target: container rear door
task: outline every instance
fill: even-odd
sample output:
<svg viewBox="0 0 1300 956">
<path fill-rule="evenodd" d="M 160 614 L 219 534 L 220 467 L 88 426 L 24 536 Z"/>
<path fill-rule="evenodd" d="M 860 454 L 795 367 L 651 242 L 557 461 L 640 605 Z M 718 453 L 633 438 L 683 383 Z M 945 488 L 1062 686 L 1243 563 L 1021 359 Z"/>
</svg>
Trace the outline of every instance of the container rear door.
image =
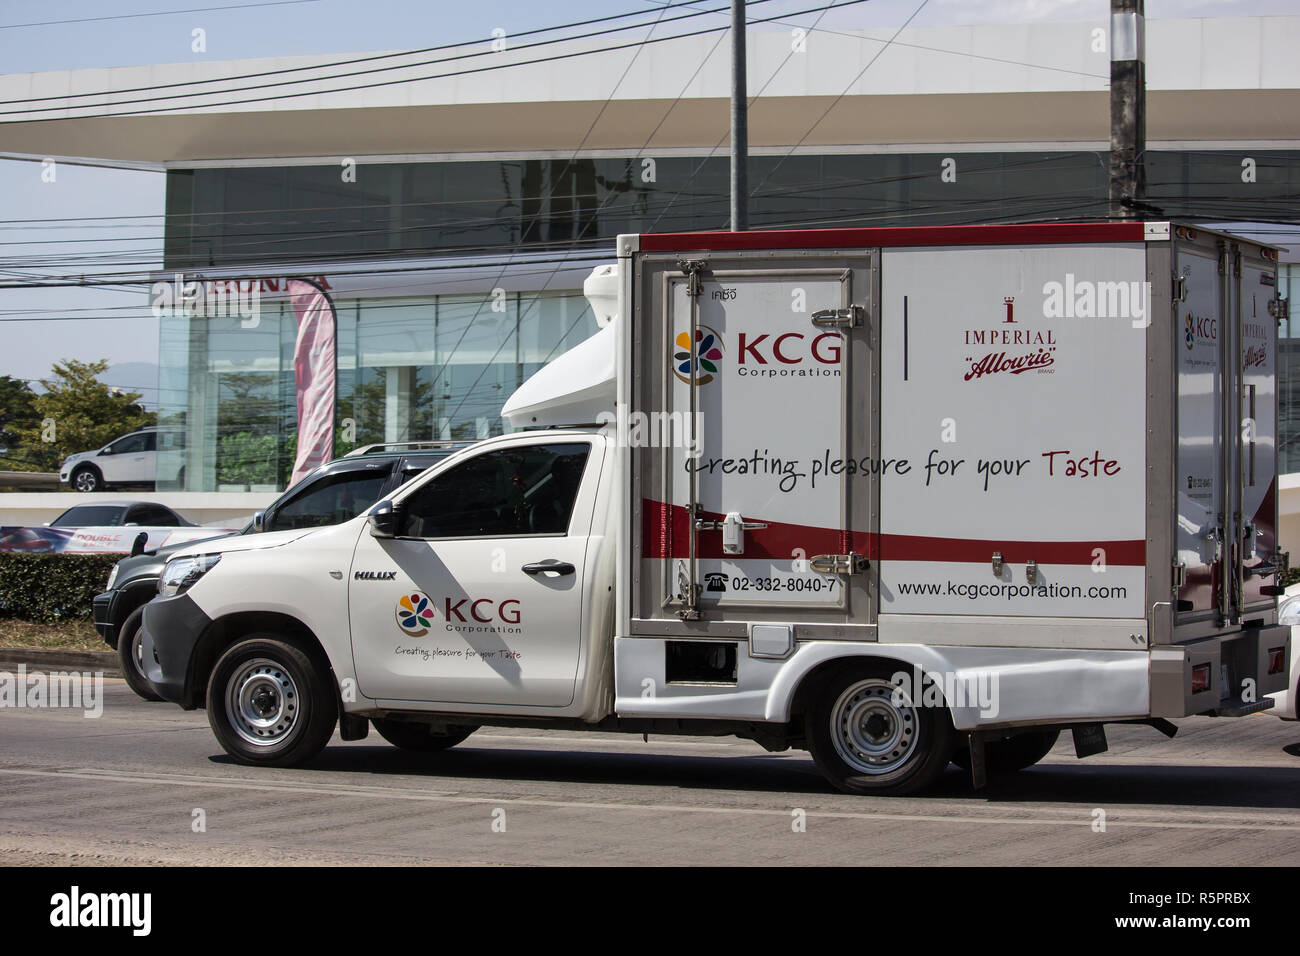
<svg viewBox="0 0 1300 956">
<path fill-rule="evenodd" d="M 1241 568 L 1240 603 L 1242 613 L 1264 606 L 1273 607 L 1275 597 L 1260 590 L 1275 583 L 1271 573 L 1277 546 L 1277 394 L 1276 389 L 1277 323 L 1270 307 L 1276 296 L 1276 264 L 1261 256 L 1258 247 L 1243 245 L 1239 273 L 1238 311 L 1240 316 L 1239 354 L 1241 371 L 1240 458 Z"/>
<path fill-rule="evenodd" d="M 701 254 L 693 258 L 645 256 L 637 261 L 638 302 L 633 321 L 633 407 L 626 434 L 633 453 L 633 628 L 662 633 L 666 621 L 708 631 L 712 622 L 762 620 L 868 626 L 874 619 L 872 570 L 866 559 L 875 524 L 877 449 L 875 354 L 872 346 L 875 254 L 827 252 L 805 255 L 788 252 Z"/>
<path fill-rule="evenodd" d="M 1272 574 L 1276 544 L 1276 369 L 1277 329 L 1269 305 L 1276 295 L 1276 266 L 1256 247 L 1180 228 L 1173 269 L 1182 284 L 1177 310 L 1178 359 L 1177 408 L 1177 558 L 1185 569 L 1185 583 L 1178 591 L 1177 624 L 1215 629 L 1240 623 L 1244 611 L 1272 606 L 1274 598 L 1261 590 L 1275 583 Z"/>
<path fill-rule="evenodd" d="M 1178 593 L 1179 621 L 1226 616 L 1227 598 L 1223 575 L 1227 492 L 1225 481 L 1225 352 L 1223 320 L 1225 283 L 1220 268 L 1221 255 L 1213 243 L 1179 243 L 1173 269 L 1182 282 L 1182 301 L 1177 304 L 1178 363 L 1177 384 L 1177 555 L 1185 570 L 1185 583 Z"/>
</svg>

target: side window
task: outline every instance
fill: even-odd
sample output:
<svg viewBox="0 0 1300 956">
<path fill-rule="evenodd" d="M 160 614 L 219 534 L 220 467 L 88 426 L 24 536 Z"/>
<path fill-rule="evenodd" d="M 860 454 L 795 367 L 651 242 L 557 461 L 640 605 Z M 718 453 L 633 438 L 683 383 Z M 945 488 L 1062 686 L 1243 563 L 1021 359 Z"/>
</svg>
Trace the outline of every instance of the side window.
<svg viewBox="0 0 1300 956">
<path fill-rule="evenodd" d="M 144 439 L 144 451 L 156 451 L 157 434 L 152 432 L 142 436 Z"/>
<path fill-rule="evenodd" d="M 389 475 L 388 469 L 368 469 L 323 478 L 307 487 L 275 511 L 266 530 L 272 531 L 334 525 L 351 519 L 374 503 Z"/>
<path fill-rule="evenodd" d="M 423 538 L 485 536 L 496 537 L 566 533 L 591 446 L 585 442 L 514 447 L 485 453 L 460 464 L 424 485 L 402 503 L 401 536 Z"/>
<path fill-rule="evenodd" d="M 111 449 L 114 454 L 131 454 L 140 453 L 146 450 L 146 440 L 148 436 L 139 434 L 124 437 L 111 445 Z"/>
<path fill-rule="evenodd" d="M 169 527 L 177 525 L 177 520 L 173 513 L 164 508 L 150 505 L 140 505 L 132 508 L 128 513 L 125 520 L 128 523 L 151 526 L 164 526 Z"/>
</svg>

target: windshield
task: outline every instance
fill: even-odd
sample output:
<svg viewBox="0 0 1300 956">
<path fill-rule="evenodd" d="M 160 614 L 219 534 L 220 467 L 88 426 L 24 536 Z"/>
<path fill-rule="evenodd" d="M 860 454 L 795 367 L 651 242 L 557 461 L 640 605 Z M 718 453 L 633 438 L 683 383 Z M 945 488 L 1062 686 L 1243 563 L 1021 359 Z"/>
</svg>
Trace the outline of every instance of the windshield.
<svg viewBox="0 0 1300 956">
<path fill-rule="evenodd" d="M 90 527 L 117 526 L 121 524 L 125 509 L 119 505 L 81 505 L 70 508 L 49 524 L 54 527 L 77 528 Z"/>
</svg>

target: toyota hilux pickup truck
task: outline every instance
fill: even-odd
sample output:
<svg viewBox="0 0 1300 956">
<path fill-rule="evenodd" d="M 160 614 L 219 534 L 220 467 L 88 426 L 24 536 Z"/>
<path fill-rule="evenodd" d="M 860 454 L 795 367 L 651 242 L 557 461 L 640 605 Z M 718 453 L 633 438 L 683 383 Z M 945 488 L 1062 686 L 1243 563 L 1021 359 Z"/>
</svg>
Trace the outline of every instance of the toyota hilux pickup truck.
<svg viewBox="0 0 1300 956">
<path fill-rule="evenodd" d="M 859 794 L 908 794 L 930 785 L 955 762 L 975 783 L 1040 761 L 1065 731 L 1080 758 L 1106 750 L 1106 724 L 1142 724 L 1172 736 L 1177 717 L 1239 716 L 1269 709 L 1289 678 L 1289 628 L 1278 625 L 1277 456 L 1277 250 L 1263 244 L 1174 222 L 1096 222 L 625 236 L 585 285 L 600 331 L 534 374 L 504 404 L 512 432 L 461 449 L 350 521 L 197 544 L 173 554 L 144 616 L 143 661 L 157 693 L 188 708 L 204 707 L 219 745 L 245 764 L 294 765 L 313 758 L 335 735 L 360 740 L 371 726 L 397 747 L 436 752 L 458 744 L 482 725 L 743 737 L 774 751 L 805 748 L 833 787 Z"/>
</svg>

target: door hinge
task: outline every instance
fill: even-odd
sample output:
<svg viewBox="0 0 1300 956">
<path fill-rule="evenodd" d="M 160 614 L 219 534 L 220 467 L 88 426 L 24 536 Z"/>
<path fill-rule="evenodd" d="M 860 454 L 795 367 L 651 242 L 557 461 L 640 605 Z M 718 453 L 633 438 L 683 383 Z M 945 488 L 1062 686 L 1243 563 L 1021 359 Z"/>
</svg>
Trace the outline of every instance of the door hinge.
<svg viewBox="0 0 1300 956">
<path fill-rule="evenodd" d="M 813 556 L 809 560 L 809 566 L 812 571 L 820 573 L 825 573 L 851 575 L 866 572 L 869 567 L 869 559 L 864 555 L 851 552 L 847 554 L 826 554 Z"/>
<path fill-rule="evenodd" d="M 856 328 L 861 325 L 865 315 L 865 308 L 860 305 L 851 305 L 845 308 L 820 310 L 813 313 L 811 317 L 813 323 L 821 327 Z"/>
<path fill-rule="evenodd" d="M 1174 302 L 1186 302 L 1188 293 L 1188 284 L 1185 276 L 1175 276 L 1172 281 L 1172 298 Z"/>
<path fill-rule="evenodd" d="M 701 273 L 707 269 L 708 265 L 705 260 L 683 259 L 678 261 L 678 267 L 688 278 L 687 295 L 693 297 L 698 297 L 702 291 L 702 282 Z"/>
<path fill-rule="evenodd" d="M 1289 318 L 1289 298 L 1277 297 L 1269 300 L 1267 306 L 1269 314 L 1280 322 L 1285 319 Z"/>
<path fill-rule="evenodd" d="M 1186 586 L 1187 575 L 1186 572 L 1186 566 L 1184 562 L 1179 561 L 1173 563 L 1172 570 L 1172 587 L 1174 591 L 1179 591 Z"/>
</svg>

